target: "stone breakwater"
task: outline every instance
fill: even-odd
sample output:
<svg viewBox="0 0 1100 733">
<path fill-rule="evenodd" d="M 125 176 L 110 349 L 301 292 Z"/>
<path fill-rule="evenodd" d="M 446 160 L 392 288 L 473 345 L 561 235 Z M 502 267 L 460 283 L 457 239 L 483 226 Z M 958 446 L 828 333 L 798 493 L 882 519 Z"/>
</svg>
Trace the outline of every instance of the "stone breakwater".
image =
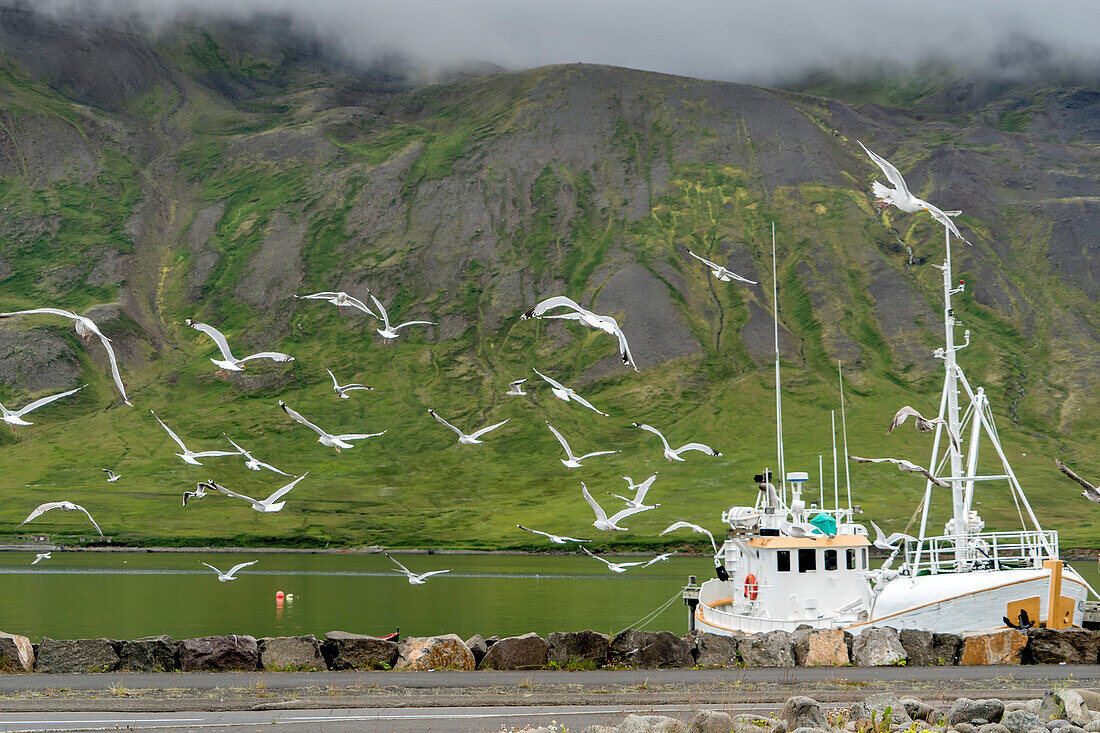
<svg viewBox="0 0 1100 733">
<path fill-rule="evenodd" d="M 948 707 L 937 707 L 913 698 L 900 698 L 891 693 L 875 693 L 849 707 L 825 706 L 808 697 L 789 697 L 778 716 L 768 717 L 748 714 L 732 716 L 721 711 L 705 710 L 695 713 L 687 722 L 671 717 L 629 715 L 618 727 L 591 725 L 581 733 L 922 733 L 1079 733 L 1100 733 L 1100 694 L 1091 690 L 1050 690 L 1041 698 L 1024 701 L 1003 702 L 997 699 L 958 699 Z M 566 729 L 559 727 L 526 728 L 526 733 L 565 733 Z"/>
<path fill-rule="evenodd" d="M 255 671 L 354 670 L 595 669 L 607 666 L 645 668 L 847 666 L 1042 664 L 1096 664 L 1100 659 L 1100 632 L 1088 630 L 1006 629 L 984 634 L 958 635 L 886 628 L 867 629 L 857 636 L 841 629 L 817 630 L 806 628 L 793 632 L 775 631 L 764 634 L 725 636 L 694 632 L 682 637 L 669 632 L 627 630 L 613 637 L 593 631 L 555 632 L 544 638 L 533 633 L 505 638 L 474 636 L 465 640 L 456 635 L 405 638 L 399 642 L 341 631 L 331 631 L 320 640 L 312 635 L 262 638 L 236 634 L 176 640 L 164 635 L 125 641 L 106 639 L 59 640 L 46 637 L 34 645 L 27 637 L 0 633 L 0 672 L 76 673 L 126 671 Z"/>
</svg>

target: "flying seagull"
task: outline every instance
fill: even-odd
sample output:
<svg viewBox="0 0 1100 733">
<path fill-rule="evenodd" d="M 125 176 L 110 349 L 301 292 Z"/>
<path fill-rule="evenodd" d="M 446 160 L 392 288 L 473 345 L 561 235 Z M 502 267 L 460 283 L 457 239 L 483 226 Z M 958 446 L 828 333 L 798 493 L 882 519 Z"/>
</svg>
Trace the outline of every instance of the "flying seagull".
<svg viewBox="0 0 1100 733">
<path fill-rule="evenodd" d="M 196 458 L 228 456 L 239 455 L 234 452 L 213 450 L 209 451 L 195 452 L 191 451 L 182 441 L 175 432 L 170 429 L 152 410 L 149 410 L 168 434 L 179 446 L 184 452 L 175 454 L 186 463 L 193 465 L 202 465 Z"/>
<path fill-rule="evenodd" d="M 260 352 L 238 359 L 233 356 L 225 336 L 217 329 L 205 323 L 196 322 L 191 319 L 186 319 L 185 323 L 192 328 L 208 335 L 218 347 L 223 359 L 210 358 L 210 361 L 219 367 L 219 373 L 245 370 L 245 362 L 255 359 L 269 359 L 276 362 L 283 362 L 294 361 L 293 357 L 280 352 Z"/>
<path fill-rule="evenodd" d="M 52 550 L 51 552 L 37 553 L 34 560 L 32 561 L 31 565 L 37 565 L 41 560 L 48 559 L 52 559 Z"/>
<path fill-rule="evenodd" d="M 344 385 L 340 385 L 334 375 L 330 370 L 326 369 L 332 379 L 334 387 L 334 392 L 342 399 L 351 399 L 347 392 L 357 390 L 373 390 L 373 387 L 371 387 L 355 383 Z"/>
<path fill-rule="evenodd" d="M 100 469 L 104 472 L 108 474 L 107 478 L 107 482 L 112 483 L 116 482 L 121 478 L 121 474 L 115 474 L 112 470 L 108 469 Z"/>
<path fill-rule="evenodd" d="M 548 427 L 558 440 L 566 452 L 568 460 L 564 459 L 560 459 L 563 464 L 570 470 L 581 466 L 581 461 L 588 458 L 600 455 L 611 454 L 619 452 L 618 450 L 592 452 L 578 457 L 574 455 L 568 443 L 558 430 L 553 427 L 547 420 L 546 423 Z"/>
<path fill-rule="evenodd" d="M 73 394 L 77 392 L 87 385 L 39 399 L 30 403 L 21 409 L 17 411 L 10 410 L 2 404 L 0 404 L 0 419 L 9 424 L 13 431 L 17 425 L 22 426 L 34 424 L 23 419 L 23 415 L 45 405 Z"/>
<path fill-rule="evenodd" d="M 368 292 L 368 294 L 380 312 L 380 317 L 384 324 L 384 328 L 375 330 L 385 339 L 394 339 L 399 336 L 398 331 L 402 328 L 412 325 L 437 325 L 433 322 L 418 320 L 410 321 L 391 327 L 387 311 L 380 301 L 372 294 Z"/>
<path fill-rule="evenodd" d="M 743 277 L 729 270 L 725 267 L 716 264 L 697 255 L 690 250 L 687 250 L 688 254 L 711 268 L 713 276 L 719 280 L 725 282 L 733 280 L 755 285 L 758 281 L 753 281 Z"/>
<path fill-rule="evenodd" d="M 207 563 L 203 562 L 200 564 L 204 565 L 217 573 L 219 582 L 228 582 L 238 580 L 235 576 L 237 572 L 246 567 L 256 564 L 258 560 L 241 563 L 234 566 L 228 571 L 224 573 L 217 568 Z"/>
<path fill-rule="evenodd" d="M 864 458 L 853 455 L 848 455 L 849 459 L 859 463 L 882 463 L 886 462 L 896 464 L 900 471 L 905 471 L 918 473 L 924 476 L 934 484 L 942 488 L 951 488 L 950 484 L 934 476 L 926 469 L 918 465 L 904 459 L 886 458 Z"/>
<path fill-rule="evenodd" d="M 929 419 L 924 417 L 913 407 L 906 405 L 899 409 L 895 415 L 887 432 L 890 433 L 905 422 L 910 415 L 914 417 L 916 430 L 923 432 L 930 432 L 934 430 L 936 424 L 942 424 L 957 452 L 961 452 L 958 439 L 951 431 L 946 421 L 941 417 Z"/>
<path fill-rule="evenodd" d="M 597 409 L 585 399 L 581 397 L 571 388 L 564 386 L 559 382 L 543 374 L 536 369 L 532 370 L 551 386 L 552 393 L 559 399 L 567 402 L 574 401 L 606 417 L 610 415 Z"/>
<path fill-rule="evenodd" d="M 189 498 L 194 498 L 199 500 L 204 499 L 209 490 L 214 490 L 215 487 L 212 481 L 208 482 L 201 482 L 197 483 L 195 491 L 184 491 L 183 496 L 182 504 L 185 508 Z"/>
<path fill-rule="evenodd" d="M 630 352 L 626 337 L 616 320 L 612 317 L 599 315 L 582 307 L 571 299 L 565 296 L 553 296 L 542 301 L 522 315 L 520 319 L 541 318 L 552 318 L 572 320 L 576 320 L 584 325 L 598 329 L 616 337 L 618 341 L 620 356 L 623 363 L 639 371 Z M 571 313 L 545 315 L 548 310 L 560 307 L 572 309 Z"/>
<path fill-rule="evenodd" d="M 1100 503 L 1100 489 L 1090 483 L 1078 475 L 1061 461 L 1056 458 L 1056 464 L 1060 471 L 1083 487 L 1082 497 L 1083 496 L 1093 502 Z"/>
<path fill-rule="evenodd" d="M 371 310 L 360 300 L 343 291 L 325 291 L 307 295 L 293 295 L 297 299 L 307 299 L 324 300 L 339 307 L 354 307 L 380 320 L 382 318 Z"/>
<path fill-rule="evenodd" d="M 659 536 L 684 528 L 688 528 L 697 533 L 706 535 L 710 540 L 715 555 L 718 556 L 718 549 L 713 534 L 708 530 L 696 524 L 684 521 L 678 521 L 668 527 L 659 534 Z"/>
<path fill-rule="evenodd" d="M 588 555 L 606 564 L 611 571 L 617 573 L 624 573 L 629 567 L 644 566 L 648 564 L 646 561 L 641 561 L 617 563 L 609 561 L 604 558 L 599 556 L 582 546 L 581 549 Z"/>
<path fill-rule="evenodd" d="M 20 525 L 26 524 L 44 513 L 54 509 L 60 509 L 65 512 L 74 511 L 79 511 L 84 513 L 88 518 L 101 536 L 104 536 L 102 531 L 86 509 L 81 506 L 68 501 L 53 502 L 45 503 L 36 508 Z"/>
<path fill-rule="evenodd" d="M 319 435 L 317 442 L 328 447 L 333 447 L 339 452 L 343 449 L 350 449 L 355 446 L 347 441 L 366 439 L 386 434 L 386 430 L 371 434 L 344 434 L 334 435 L 326 432 L 286 405 L 281 399 L 278 404 L 291 418 L 311 429 Z"/>
<path fill-rule="evenodd" d="M 228 496 L 245 500 L 251 503 L 251 508 L 258 512 L 267 513 L 279 512 L 287 502 L 278 500 L 290 491 L 303 479 L 308 475 L 308 471 L 274 492 L 265 499 L 259 500 L 230 490 L 212 481 L 210 483 L 216 490 Z"/>
<path fill-rule="evenodd" d="M 238 450 L 239 454 L 245 458 L 245 464 L 248 469 L 255 471 L 259 471 L 265 468 L 273 472 L 289 477 L 291 475 L 282 471 L 267 463 L 259 461 L 249 452 L 223 433 L 223 436 Z"/>
<path fill-rule="evenodd" d="M 870 158 L 878 165 L 894 188 L 889 188 L 876 181 L 871 184 L 874 195 L 879 201 L 881 210 L 891 204 L 904 212 L 911 213 L 926 211 L 937 221 L 949 229 L 954 236 L 963 241 L 970 244 L 961 234 L 955 224 L 945 212 L 929 203 L 916 197 L 910 192 L 904 179 L 896 167 L 880 156 L 867 149 L 861 142 L 857 141 Z"/>
<path fill-rule="evenodd" d="M 592 540 L 581 539 L 565 536 L 560 536 L 545 532 L 528 528 L 522 525 L 517 524 L 516 526 L 521 529 L 528 532 L 547 537 L 552 543 L 562 545 L 567 544 L 567 542 L 586 543 Z"/>
<path fill-rule="evenodd" d="M 459 437 L 459 444 L 472 445 L 484 442 L 478 439 L 483 435 L 505 424 L 509 419 L 497 423 L 480 429 L 470 434 L 466 434 L 456 427 L 442 418 L 430 408 L 428 412 L 438 422 L 454 431 Z"/>
<path fill-rule="evenodd" d="M 31 314 L 46 314 L 57 315 L 72 319 L 77 333 L 85 342 L 89 342 L 93 335 L 97 336 L 100 340 L 107 352 L 113 379 L 117 390 L 126 405 L 133 406 L 128 399 L 118 368 L 116 357 L 109 339 L 103 334 L 92 320 L 69 311 L 51 308 L 38 308 L 28 310 L 6 313 L 0 313 L 0 319 Z"/>
<path fill-rule="evenodd" d="M 403 572 L 407 577 L 410 585 L 420 585 L 425 583 L 427 578 L 437 575 L 451 572 L 450 569 L 430 571 L 420 574 L 415 574 L 397 560 L 387 553 L 383 553 L 401 569 L 393 572 Z"/>
<path fill-rule="evenodd" d="M 510 390 L 504 394 L 507 396 L 526 396 L 528 393 L 523 390 L 522 384 L 529 380 L 525 379 L 521 379 L 510 382 Z"/>
<path fill-rule="evenodd" d="M 900 532 L 893 533 L 887 537 L 879 526 L 873 521 L 869 521 L 876 534 L 873 544 L 876 548 L 884 550 L 894 551 L 898 549 L 900 540 L 914 540 L 915 538 L 908 534 Z"/>
<path fill-rule="evenodd" d="M 669 461 L 685 461 L 680 456 L 681 453 L 689 451 L 700 451 L 714 457 L 720 457 L 722 454 L 709 446 L 701 443 L 694 442 L 686 444 L 675 450 L 671 449 L 668 442 L 659 430 L 646 424 L 632 423 L 634 427 L 642 429 L 657 435 L 660 439 L 663 445 L 663 455 Z"/>
<path fill-rule="evenodd" d="M 637 508 L 652 509 L 659 507 L 661 504 L 645 505 L 645 496 L 655 480 L 658 472 L 654 472 L 654 474 L 640 484 L 635 484 L 631 478 L 626 476 L 620 477 L 628 482 L 629 490 L 635 490 L 635 495 L 633 499 L 610 492 L 608 494 L 625 502 L 628 506 Z"/>
<path fill-rule="evenodd" d="M 595 513 L 596 518 L 592 525 L 601 531 L 627 531 L 627 528 L 619 526 L 618 522 L 630 516 L 648 510 L 635 507 L 629 507 L 621 510 L 609 517 L 604 510 L 592 497 L 588 491 L 586 486 L 582 481 L 582 494 Z"/>
</svg>

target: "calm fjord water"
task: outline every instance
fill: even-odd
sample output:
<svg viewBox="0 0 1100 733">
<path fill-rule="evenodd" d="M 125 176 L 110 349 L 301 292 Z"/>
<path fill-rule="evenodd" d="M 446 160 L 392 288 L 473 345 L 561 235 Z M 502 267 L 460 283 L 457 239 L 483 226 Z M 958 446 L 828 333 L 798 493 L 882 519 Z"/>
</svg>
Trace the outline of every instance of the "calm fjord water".
<svg viewBox="0 0 1100 733">
<path fill-rule="evenodd" d="M 429 579 L 425 585 L 411 586 L 384 556 L 355 554 L 141 553 L 60 552 L 32 567 L 33 553 L 4 552 L 0 554 L 0 630 L 30 637 L 130 639 L 162 633 L 178 638 L 233 633 L 257 636 L 284 636 L 340 630 L 379 635 L 400 628 L 403 636 L 421 636 L 452 632 L 463 636 L 592 629 L 610 634 L 625 629 L 676 595 L 678 600 L 644 628 L 687 632 L 687 610 L 677 596 L 691 573 L 703 580 L 714 573 L 708 557 L 673 557 L 668 561 L 616 575 L 588 556 L 432 555 L 395 555 L 414 572 L 451 568 L 451 573 Z M 241 571 L 237 581 L 222 584 L 201 562 L 226 570 L 238 563 L 255 559 L 260 562 Z M 275 595 L 278 590 L 294 594 L 294 601 L 276 605 Z"/>
</svg>

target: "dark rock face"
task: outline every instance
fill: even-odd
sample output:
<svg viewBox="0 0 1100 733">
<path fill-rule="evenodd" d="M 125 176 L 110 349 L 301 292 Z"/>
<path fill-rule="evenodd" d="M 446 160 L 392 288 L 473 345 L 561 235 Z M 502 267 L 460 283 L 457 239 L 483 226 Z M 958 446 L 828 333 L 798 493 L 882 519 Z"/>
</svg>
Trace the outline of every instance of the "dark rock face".
<svg viewBox="0 0 1100 733">
<path fill-rule="evenodd" d="M 948 633 L 933 633 L 933 648 L 932 652 L 935 660 L 935 664 L 945 666 L 953 666 L 958 664 L 959 655 L 962 647 L 962 636 Z"/>
<path fill-rule="evenodd" d="M 936 710 L 930 705 L 914 698 L 902 698 L 901 701 L 912 720 L 922 720 L 929 723 L 935 723 Z"/>
<path fill-rule="evenodd" d="M 35 667 L 35 672 L 46 673 L 77 673 L 114 671 L 119 663 L 119 655 L 112 640 L 99 639 L 55 640 L 47 637 L 43 639 L 39 646 Z"/>
<path fill-rule="evenodd" d="M 173 671 L 178 668 L 177 661 L 177 642 L 171 637 L 164 635 L 160 635 L 122 642 L 119 654 L 120 658 L 119 670 L 143 672 Z"/>
<path fill-rule="evenodd" d="M 694 640 L 694 653 L 696 665 L 706 667 L 735 667 L 739 665 L 738 646 L 741 639 L 746 637 L 745 633 L 728 636 L 702 632 L 695 635 Z"/>
<path fill-rule="evenodd" d="M 1072 629 L 1058 630 L 1037 628 L 1028 630 L 1028 642 L 1024 654 L 1024 663 L 1041 664 L 1096 664 L 1100 650 L 1100 634 L 1094 631 L 1082 629 Z"/>
<path fill-rule="evenodd" d="M 182 640 L 179 645 L 179 664 L 181 671 L 254 671 L 258 669 L 259 655 L 257 640 L 253 637 L 244 635 L 201 637 Z"/>
<path fill-rule="evenodd" d="M 905 651 L 909 666 L 929 666 L 938 664 L 934 649 L 934 632 L 909 629 L 904 629 L 899 634 L 899 639 Z"/>
<path fill-rule="evenodd" d="M 546 637 L 549 645 L 548 661 L 567 668 L 572 665 L 585 667 L 592 666 L 600 667 L 608 662 L 611 640 L 610 636 L 590 630 L 574 632 L 552 632 Z"/>
<path fill-rule="evenodd" d="M 485 640 L 480 634 L 476 634 L 464 642 L 474 656 L 476 665 L 480 664 L 482 660 L 488 651 L 488 646 Z"/>
<path fill-rule="evenodd" d="M 790 633 L 779 630 L 764 634 L 760 633 L 749 635 L 739 641 L 738 652 L 746 667 L 795 667 L 794 638 Z"/>
<path fill-rule="evenodd" d="M 999 700 L 993 699 L 971 700 L 967 698 L 959 698 L 952 706 L 947 715 L 947 724 L 952 725 L 958 723 L 972 723 L 979 718 L 987 723 L 996 723 L 1001 721 L 1004 714 L 1004 704 Z"/>
<path fill-rule="evenodd" d="M 691 653 L 691 646 L 687 641 L 667 631 L 649 632 L 634 630 L 627 630 L 616 636 L 611 643 L 611 658 L 621 663 L 642 668 L 665 668 L 690 667 L 694 665 L 695 661 Z"/>
<path fill-rule="evenodd" d="M 321 652 L 321 646 L 316 637 L 311 634 L 294 637 L 265 637 L 258 640 L 259 662 L 260 669 L 295 670 L 324 670 L 328 668 Z"/>
<path fill-rule="evenodd" d="M 549 643 L 534 633 L 529 633 L 521 636 L 504 638 L 492 645 L 479 665 L 480 669 L 539 669 L 546 666 L 548 659 Z"/>
<path fill-rule="evenodd" d="M 784 705 L 780 718 L 786 722 L 788 730 L 794 730 L 805 727 L 814 728 L 825 730 L 829 728 L 827 717 L 823 706 L 812 698 L 801 696 L 789 697 Z"/>
<path fill-rule="evenodd" d="M 396 663 L 399 651 L 397 643 L 371 636 L 339 631 L 327 632 L 320 650 L 330 670 L 360 669 L 390 669 Z"/>
</svg>

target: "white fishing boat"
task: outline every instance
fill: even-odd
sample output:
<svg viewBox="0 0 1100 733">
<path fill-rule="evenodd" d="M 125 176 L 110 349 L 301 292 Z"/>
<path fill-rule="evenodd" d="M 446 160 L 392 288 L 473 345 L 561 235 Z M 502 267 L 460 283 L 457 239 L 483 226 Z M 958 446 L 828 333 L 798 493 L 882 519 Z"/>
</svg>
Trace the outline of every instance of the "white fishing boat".
<svg viewBox="0 0 1100 733">
<path fill-rule="evenodd" d="M 684 599 L 692 610 L 692 628 L 723 635 L 795 629 L 803 624 L 816 628 L 847 628 L 858 634 L 864 627 L 879 626 L 957 633 L 975 632 L 1034 623 L 1056 628 L 1082 625 L 1083 603 L 1092 590 L 1085 580 L 1059 558 L 1058 532 L 1042 528 L 1002 448 L 985 389 L 972 387 L 955 356 L 970 343 L 970 330 L 965 331 L 963 344 L 956 344 L 952 296 L 965 288 L 963 283 L 953 287 L 949 235 L 945 230 L 947 249 L 943 272 L 945 345 L 931 354 L 944 364 L 944 382 L 929 469 L 939 482 L 949 485 L 953 509 L 941 535 L 928 535 L 929 513 L 937 484 L 926 479 L 918 536 L 896 540 L 889 559 L 872 569 L 867 529 L 854 520 L 860 508 L 852 504 L 848 466 L 845 460 L 847 506 L 841 505 L 834 433 L 833 508 L 827 508 L 823 479 L 819 479 L 818 501 L 807 503 L 807 472 L 786 472 L 783 446 L 778 333 L 776 322 L 776 356 L 777 470 L 756 475 L 757 496 L 753 505 L 733 506 L 721 515 L 728 534 L 715 559 L 718 577 L 685 589 Z M 975 508 L 975 487 L 1005 485 L 1017 508 L 1021 526 L 1018 530 L 989 532 Z M 988 444 L 999 459 L 999 473 L 979 473 L 979 448 Z M 773 225 L 773 300 L 776 295 Z"/>
</svg>

